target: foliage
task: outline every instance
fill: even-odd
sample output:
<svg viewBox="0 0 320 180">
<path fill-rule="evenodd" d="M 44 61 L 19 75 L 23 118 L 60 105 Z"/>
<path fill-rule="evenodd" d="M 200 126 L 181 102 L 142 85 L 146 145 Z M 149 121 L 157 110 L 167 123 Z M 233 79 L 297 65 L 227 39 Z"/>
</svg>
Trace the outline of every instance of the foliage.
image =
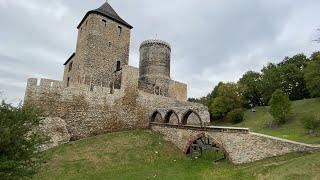
<svg viewBox="0 0 320 180">
<path fill-rule="evenodd" d="M 245 73 L 239 81 L 238 83 L 242 85 L 244 88 L 244 90 L 243 95 L 249 107 L 261 106 L 265 104 L 263 103 L 262 98 L 262 74 L 261 74 L 257 72 L 250 71 L 246 73 Z"/>
<path fill-rule="evenodd" d="M 235 109 L 231 111 L 227 114 L 227 120 L 232 123 L 234 124 L 242 122 L 244 118 L 244 110 L 240 108 L 236 108 L 238 109 Z"/>
<path fill-rule="evenodd" d="M 305 70 L 304 71 L 304 78 L 306 82 L 307 87 L 312 97 L 320 97 L 320 54 L 314 54 L 314 56 L 312 60 L 308 64 Z"/>
<path fill-rule="evenodd" d="M 38 111 L 34 109 L 18 106 L 20 107 L 14 107 L 11 105 L 4 102 L 0 105 L 0 179 L 18 179 L 32 176 L 35 172 L 36 167 L 39 165 L 41 159 L 39 153 L 35 153 L 40 145 L 45 143 L 46 138 L 45 138 L 36 132 L 34 132 L 34 128 L 38 126 L 41 120 L 38 115 Z"/>
<path fill-rule="evenodd" d="M 290 112 L 291 108 L 291 103 L 288 96 L 283 93 L 284 92 L 280 90 L 276 90 L 273 94 L 269 104 L 270 104 L 270 114 L 275 118 L 275 122 L 278 124 L 284 124 L 286 121 L 287 117 Z"/>
<path fill-rule="evenodd" d="M 309 132 L 311 134 L 316 133 L 314 132 L 320 128 L 320 117 L 319 113 L 318 115 L 313 115 L 309 114 L 307 115 L 306 115 L 301 118 L 301 122 L 304 126 Z"/>
<path fill-rule="evenodd" d="M 213 103 L 210 108 L 212 112 L 214 117 L 217 119 L 222 119 L 226 117 L 227 113 L 233 110 L 233 109 L 240 108 L 243 106 L 243 100 L 242 95 L 243 89 L 239 84 L 231 83 L 227 83 L 225 84 L 221 84 L 218 89 L 217 92 L 217 96 L 219 96 L 214 99 Z"/>
</svg>

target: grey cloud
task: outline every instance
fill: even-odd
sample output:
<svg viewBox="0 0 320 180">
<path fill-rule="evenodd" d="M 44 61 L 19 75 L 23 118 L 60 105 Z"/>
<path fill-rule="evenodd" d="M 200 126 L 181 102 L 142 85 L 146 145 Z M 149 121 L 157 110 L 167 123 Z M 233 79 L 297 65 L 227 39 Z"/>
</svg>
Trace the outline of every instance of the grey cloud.
<svg viewBox="0 0 320 180">
<path fill-rule="evenodd" d="M 316 0 L 297 1 L 293 0 L 243 0 L 239 1 L 229 0 L 220 1 L 216 0 L 172 0 L 154 1 L 146 0 L 124 1 L 109 0 L 109 2 L 125 20 L 135 27 L 132 32 L 130 60 L 131 65 L 138 66 L 139 59 L 139 45 L 144 39 L 158 38 L 168 41 L 172 46 L 172 77 L 189 84 L 189 96 L 196 97 L 205 95 L 220 81 L 235 81 L 247 70 L 259 70 L 268 62 L 278 62 L 286 56 L 302 52 L 308 54 L 319 49 L 319 45 L 312 42 L 315 35 L 315 29 L 320 26 L 317 21 L 320 17 L 320 2 Z M 53 0 L 20 0 L 15 1 L 2 0 L 0 4 L 0 18 L 1 22 L 0 33 L 0 63 L 6 68 L 0 67 L 0 89 L 7 90 L 9 98 L 23 98 L 23 89 L 15 88 L 17 83 L 25 84 L 25 79 L 31 76 L 43 76 L 58 79 L 62 77 L 63 63 L 75 49 L 77 33 L 76 27 L 87 11 L 96 8 L 105 1 Z M 6 85 L 1 82 L 9 78 L 15 83 Z"/>
</svg>

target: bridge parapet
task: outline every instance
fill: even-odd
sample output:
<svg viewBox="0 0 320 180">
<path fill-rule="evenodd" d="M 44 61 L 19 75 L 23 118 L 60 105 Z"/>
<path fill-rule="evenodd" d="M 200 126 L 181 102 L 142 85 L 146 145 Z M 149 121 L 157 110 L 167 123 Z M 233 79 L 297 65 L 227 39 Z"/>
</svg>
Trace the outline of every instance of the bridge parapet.
<svg viewBox="0 0 320 180">
<path fill-rule="evenodd" d="M 185 125 L 181 125 L 162 123 L 152 122 L 151 121 L 150 126 L 157 126 L 169 128 L 181 129 L 196 130 L 194 131 L 213 132 L 230 133 L 235 133 L 248 134 L 250 133 L 250 129 L 248 128 L 241 128 L 231 127 L 213 126 L 201 126 Z"/>
</svg>

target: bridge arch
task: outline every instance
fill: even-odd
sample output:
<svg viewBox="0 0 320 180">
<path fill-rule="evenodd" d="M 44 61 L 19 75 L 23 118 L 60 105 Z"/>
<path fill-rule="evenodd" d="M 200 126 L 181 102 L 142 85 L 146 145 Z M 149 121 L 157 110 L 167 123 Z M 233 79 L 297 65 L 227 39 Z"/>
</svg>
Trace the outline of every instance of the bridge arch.
<svg viewBox="0 0 320 180">
<path fill-rule="evenodd" d="M 223 144 L 219 141 L 218 140 L 213 138 L 205 133 L 201 132 L 203 133 L 198 133 L 191 136 L 187 142 L 183 151 L 185 154 L 189 154 L 193 152 L 191 151 L 194 151 L 194 147 L 196 147 L 203 148 L 201 151 L 202 153 L 202 150 L 211 148 L 214 150 L 219 151 L 223 153 L 223 158 L 217 160 L 227 159 L 230 160 L 229 154 L 228 153 L 225 149 Z M 203 146 L 201 147 L 201 143 Z M 206 141 L 208 142 L 203 142 Z"/>
<path fill-rule="evenodd" d="M 199 120 L 194 120 L 193 118 L 193 122 L 194 121 L 192 125 L 197 124 L 198 124 L 202 127 L 203 125 L 202 120 L 199 114 L 195 111 L 191 109 L 187 110 L 182 116 L 182 117 L 181 121 L 182 125 L 188 125 L 188 123 L 190 115 L 194 114 L 197 118 Z"/>
<path fill-rule="evenodd" d="M 179 124 L 180 122 L 180 120 L 178 114 L 173 110 L 169 110 L 166 114 L 164 118 L 164 123 L 176 124 Z M 170 120 L 172 116 L 173 114 L 176 118 L 176 121 L 172 123 L 170 121 Z"/>
<path fill-rule="evenodd" d="M 158 110 L 157 110 L 153 112 L 150 117 L 150 122 L 154 122 L 163 123 L 163 121 L 164 123 L 163 118 L 161 114 Z"/>
</svg>

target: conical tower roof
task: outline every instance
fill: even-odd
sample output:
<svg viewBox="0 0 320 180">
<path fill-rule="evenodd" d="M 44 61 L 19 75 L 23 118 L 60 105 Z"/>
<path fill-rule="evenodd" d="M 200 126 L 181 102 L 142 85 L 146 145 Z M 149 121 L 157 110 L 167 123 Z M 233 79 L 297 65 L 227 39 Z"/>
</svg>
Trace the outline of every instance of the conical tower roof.
<svg viewBox="0 0 320 180">
<path fill-rule="evenodd" d="M 132 29 L 133 27 L 121 18 L 111 6 L 108 2 L 105 2 L 102 6 L 97 9 L 89 11 L 82 20 L 80 24 L 79 24 L 77 28 L 79 28 L 83 22 L 84 22 L 88 15 L 92 13 L 94 14 L 98 14 L 103 16 L 107 18 L 109 18 L 123 25 L 128 27 L 128 28 Z"/>
</svg>

